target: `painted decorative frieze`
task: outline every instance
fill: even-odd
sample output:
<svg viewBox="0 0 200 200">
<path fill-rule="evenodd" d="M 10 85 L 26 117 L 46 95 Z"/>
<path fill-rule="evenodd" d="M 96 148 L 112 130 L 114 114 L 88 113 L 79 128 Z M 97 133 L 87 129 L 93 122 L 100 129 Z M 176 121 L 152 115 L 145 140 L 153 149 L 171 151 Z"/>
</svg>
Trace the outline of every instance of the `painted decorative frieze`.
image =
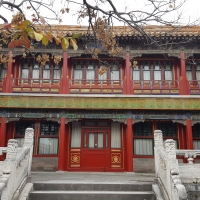
<svg viewBox="0 0 200 200">
<path fill-rule="evenodd" d="M 183 98 L 169 97 L 171 98 L 164 97 L 160 98 L 152 97 L 146 98 L 148 97 L 128 97 L 110 96 L 92 97 L 86 96 L 88 97 L 80 96 L 76 97 L 72 96 L 45 96 L 39 95 L 41 96 L 33 95 L 35 96 L 28 95 L 30 96 L 6 95 L 0 95 L 0 108 L 41 108 L 46 109 L 44 108 L 77 109 L 119 109 L 117 110 L 124 109 L 139 109 L 146 110 L 150 109 L 175 110 L 173 109 L 180 110 L 200 110 L 200 103 L 199 98 Z"/>
</svg>

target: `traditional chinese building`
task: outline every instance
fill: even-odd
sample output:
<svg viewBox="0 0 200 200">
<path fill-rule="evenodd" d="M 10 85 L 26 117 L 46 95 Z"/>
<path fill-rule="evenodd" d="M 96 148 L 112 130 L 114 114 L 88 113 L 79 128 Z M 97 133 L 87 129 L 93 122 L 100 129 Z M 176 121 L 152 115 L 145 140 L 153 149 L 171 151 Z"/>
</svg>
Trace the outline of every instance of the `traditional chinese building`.
<svg viewBox="0 0 200 200">
<path fill-rule="evenodd" d="M 200 27 L 189 27 L 174 29 L 166 26 L 162 27 L 153 26 L 146 27 L 146 31 L 154 38 L 164 42 L 169 41 L 167 50 L 153 45 L 145 45 L 145 38 L 136 32 L 123 27 L 114 27 L 114 32 L 117 37 L 117 41 L 123 48 L 123 53 L 118 57 L 112 57 L 105 53 L 101 54 L 98 61 L 94 59 L 82 49 L 82 44 L 86 42 L 83 37 L 87 27 L 56 26 L 52 29 L 68 35 L 77 32 L 82 32 L 83 36 L 78 41 L 79 50 L 70 49 L 66 52 L 62 51 L 60 47 L 52 43 L 45 47 L 38 45 L 32 53 L 32 55 L 22 56 L 24 52 L 21 48 L 11 49 L 3 48 L 2 53 L 10 55 L 8 65 L 0 64 L 0 113 L 1 117 L 0 132 L 0 146 L 6 146 L 8 139 L 15 138 L 19 141 L 19 146 L 23 141 L 26 127 L 34 127 L 33 170 L 95 171 L 145 171 L 145 172 L 154 170 L 153 130 L 159 129 L 163 130 L 164 139 L 172 138 L 176 141 L 177 149 L 200 149 L 200 34 Z M 51 58 L 43 66 L 37 61 L 36 56 L 46 54 Z M 98 72 L 102 65 L 101 61 L 107 61 L 110 65 L 102 76 Z M 52 58 L 57 55 L 63 56 L 61 61 L 56 64 Z M 137 67 L 130 67 L 130 60 L 137 61 Z M 94 43 L 88 40 L 88 47 L 92 48 Z M 194 162 L 200 162 L 197 158 Z M 191 41 L 186 43 L 183 41 Z"/>
</svg>

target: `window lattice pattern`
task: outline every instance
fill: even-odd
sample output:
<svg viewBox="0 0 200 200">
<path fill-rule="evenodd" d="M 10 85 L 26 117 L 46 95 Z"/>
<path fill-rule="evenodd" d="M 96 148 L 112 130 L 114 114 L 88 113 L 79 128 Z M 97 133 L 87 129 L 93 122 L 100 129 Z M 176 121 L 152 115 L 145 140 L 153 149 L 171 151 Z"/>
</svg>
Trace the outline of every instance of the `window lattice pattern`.
<svg viewBox="0 0 200 200">
<path fill-rule="evenodd" d="M 16 123 L 16 135 L 25 135 L 25 132 L 26 128 L 33 128 L 34 130 L 34 124 L 35 126 L 34 122 L 28 121 L 20 121 Z"/>
<path fill-rule="evenodd" d="M 192 127 L 192 131 L 194 139 L 195 138 L 200 138 L 200 123 L 196 123 L 198 124 L 194 124 Z"/>
<path fill-rule="evenodd" d="M 134 124 L 134 136 L 152 136 L 152 123 L 150 122 L 142 122 Z"/>
<path fill-rule="evenodd" d="M 158 129 L 162 131 L 163 135 L 163 137 L 175 137 L 177 136 L 176 131 L 176 123 L 171 123 L 159 122 L 158 125 Z"/>
<path fill-rule="evenodd" d="M 47 122 L 41 122 L 40 129 L 40 135 L 58 135 L 58 132 L 59 126 L 57 122 L 53 122 L 49 121 Z"/>
</svg>

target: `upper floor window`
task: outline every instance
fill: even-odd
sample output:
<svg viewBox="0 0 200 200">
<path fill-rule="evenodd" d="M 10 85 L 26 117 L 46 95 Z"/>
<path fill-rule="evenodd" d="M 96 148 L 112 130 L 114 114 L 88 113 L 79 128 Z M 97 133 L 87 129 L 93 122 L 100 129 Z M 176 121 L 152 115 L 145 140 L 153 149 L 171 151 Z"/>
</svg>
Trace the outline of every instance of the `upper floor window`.
<svg viewBox="0 0 200 200">
<path fill-rule="evenodd" d="M 32 59 L 23 59 L 21 65 L 21 78 L 26 79 L 34 79 L 34 81 L 39 81 L 39 79 L 42 79 L 47 81 L 51 79 L 51 80 L 56 81 L 56 79 L 59 80 L 61 76 L 61 63 L 57 64 L 57 65 L 52 62 L 54 61 L 51 60 L 45 64 L 46 65 L 42 67 L 41 65 Z"/>
<path fill-rule="evenodd" d="M 35 79 L 39 79 L 40 77 L 40 67 L 38 63 L 34 63 L 33 65 L 32 72 L 32 78 Z"/>
<path fill-rule="evenodd" d="M 49 63 L 45 63 L 47 64 L 43 67 L 42 71 L 43 79 L 50 79 L 50 75 L 51 71 L 50 68 Z"/>
<path fill-rule="evenodd" d="M 161 70 L 161 66 L 160 62 L 155 62 L 154 65 L 154 80 L 161 80 L 162 78 Z"/>
<path fill-rule="evenodd" d="M 138 68 L 133 68 L 132 71 L 132 78 L 134 81 L 138 81 L 140 80 L 145 81 L 149 81 L 153 80 L 158 81 L 169 81 L 173 79 L 173 69 L 172 62 L 170 61 L 138 61 Z"/>
<path fill-rule="evenodd" d="M 95 78 L 95 73 L 96 69 L 95 71 L 96 65 L 95 67 L 95 62 L 91 61 L 87 61 L 86 64 L 86 79 L 89 80 L 94 80 Z"/>
<path fill-rule="evenodd" d="M 107 67 L 107 71 L 102 75 L 101 76 L 98 72 L 102 64 L 97 61 L 74 61 L 73 66 L 73 79 L 76 80 L 84 80 L 88 81 L 93 80 L 98 80 L 102 81 L 111 80 L 113 81 L 118 80 L 116 81 L 120 80 L 120 75 L 121 77 L 120 70 L 120 63 L 116 61 L 114 62 L 110 62 L 110 67 Z"/>
<path fill-rule="evenodd" d="M 200 81 L 200 60 L 195 60 L 195 63 L 194 60 L 188 60 L 186 66 L 186 74 L 187 78 L 190 82 L 191 84 L 192 82 L 192 81 Z M 194 83 L 196 82 L 193 82 Z"/>
<path fill-rule="evenodd" d="M 21 78 L 28 79 L 29 77 L 29 70 L 30 64 L 29 60 L 24 60 L 22 61 L 21 72 Z"/>
<path fill-rule="evenodd" d="M 60 79 L 61 75 L 61 68 L 59 64 L 55 65 L 53 65 L 53 79 Z"/>
<path fill-rule="evenodd" d="M 169 61 L 165 62 L 164 63 L 164 80 L 172 80 L 172 67 L 171 62 L 167 62 Z"/>
<path fill-rule="evenodd" d="M 141 79 L 140 70 L 140 66 L 136 67 L 138 68 L 133 68 L 132 72 L 132 76 L 134 81 L 139 81 Z"/>
<path fill-rule="evenodd" d="M 76 79 L 83 79 L 83 62 L 74 62 L 74 69 L 73 67 L 74 71 L 73 69 L 74 74 L 73 72 L 73 78 Z"/>
<path fill-rule="evenodd" d="M 98 72 L 98 80 L 105 81 L 108 79 L 108 69 L 104 74 L 100 75 Z M 101 65 L 99 62 L 98 69 L 99 70 L 101 66 Z"/>
<path fill-rule="evenodd" d="M 4 78 L 6 73 L 7 73 L 7 65 L 5 64 L 0 64 L 0 78 L 3 79 Z"/>
<path fill-rule="evenodd" d="M 151 73 L 150 69 L 151 71 L 150 64 L 149 62 L 145 62 L 143 66 L 143 80 L 151 80 L 151 74 L 150 71 Z"/>
<path fill-rule="evenodd" d="M 196 67 L 196 80 L 200 80 L 200 65 L 199 63 Z"/>
<path fill-rule="evenodd" d="M 117 80 L 121 79 L 120 78 L 120 67 L 119 62 L 113 62 L 111 63 L 110 74 L 111 74 L 110 79 L 114 81 Z"/>
<path fill-rule="evenodd" d="M 192 66 L 190 65 L 186 65 L 186 75 L 188 79 L 189 80 L 193 80 Z"/>
</svg>

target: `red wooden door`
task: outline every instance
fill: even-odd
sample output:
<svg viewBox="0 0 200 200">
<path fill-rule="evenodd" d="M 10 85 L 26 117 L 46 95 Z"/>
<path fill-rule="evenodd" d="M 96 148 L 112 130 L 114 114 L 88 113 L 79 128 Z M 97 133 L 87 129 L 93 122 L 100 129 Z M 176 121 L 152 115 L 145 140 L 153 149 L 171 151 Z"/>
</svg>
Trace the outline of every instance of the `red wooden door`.
<svg viewBox="0 0 200 200">
<path fill-rule="evenodd" d="M 98 130 L 83 130 L 82 135 L 82 148 L 81 153 L 82 151 L 82 165 L 81 163 L 82 169 L 83 169 L 87 171 L 109 171 L 110 166 L 109 168 L 110 162 L 109 164 L 110 156 L 109 137 L 109 132 L 110 131 L 106 130 L 96 129 Z"/>
</svg>

